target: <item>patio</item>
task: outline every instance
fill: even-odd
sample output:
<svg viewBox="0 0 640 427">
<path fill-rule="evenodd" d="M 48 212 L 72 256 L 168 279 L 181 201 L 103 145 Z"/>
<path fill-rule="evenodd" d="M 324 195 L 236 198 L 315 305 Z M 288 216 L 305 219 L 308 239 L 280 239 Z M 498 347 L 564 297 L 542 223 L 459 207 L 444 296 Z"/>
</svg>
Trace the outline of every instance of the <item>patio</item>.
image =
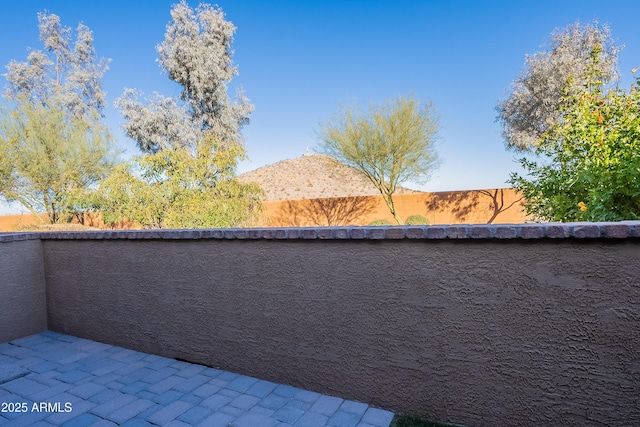
<svg viewBox="0 0 640 427">
<path fill-rule="evenodd" d="M 48 331 L 40 333 L 0 344 L 0 425 L 23 426 L 123 426 L 127 427 L 156 425 L 169 426 L 195 426 L 274 427 L 297 426 L 388 427 L 394 413 L 371 407 L 367 404 L 334 397 L 216 369 Z"/>
</svg>

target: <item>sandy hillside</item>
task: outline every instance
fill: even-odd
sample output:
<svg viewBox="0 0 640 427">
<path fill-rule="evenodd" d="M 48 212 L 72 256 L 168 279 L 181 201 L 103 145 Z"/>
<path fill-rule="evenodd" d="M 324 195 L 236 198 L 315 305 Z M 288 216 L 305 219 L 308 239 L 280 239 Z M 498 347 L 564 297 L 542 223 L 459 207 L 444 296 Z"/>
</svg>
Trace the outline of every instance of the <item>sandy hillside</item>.
<svg viewBox="0 0 640 427">
<path fill-rule="evenodd" d="M 306 154 L 298 158 L 285 160 L 243 174 L 238 177 L 242 182 L 255 182 L 264 189 L 267 201 L 278 200 L 290 200 L 371 195 L 379 195 L 378 191 L 363 174 L 352 168 L 344 165 L 325 155 L 319 154 Z M 397 188 L 396 193 L 400 194 L 418 192 L 404 188 Z"/>
</svg>

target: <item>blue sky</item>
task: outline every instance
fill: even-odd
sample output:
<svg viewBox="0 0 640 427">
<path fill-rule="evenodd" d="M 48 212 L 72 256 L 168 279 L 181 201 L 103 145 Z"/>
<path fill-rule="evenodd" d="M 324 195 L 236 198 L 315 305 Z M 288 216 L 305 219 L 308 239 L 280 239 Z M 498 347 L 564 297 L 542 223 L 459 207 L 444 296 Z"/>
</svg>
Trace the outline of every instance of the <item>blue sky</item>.
<svg viewBox="0 0 640 427">
<path fill-rule="evenodd" d="M 418 99 L 433 101 L 441 116 L 442 127 L 437 148 L 442 163 L 425 185 L 407 185 L 425 191 L 440 191 L 504 187 L 510 172 L 519 171 L 515 153 L 505 150 L 494 110 L 524 66 L 525 54 L 542 50 L 552 31 L 578 21 L 608 23 L 618 44 L 624 45 L 619 64 L 624 86 L 631 84 L 630 69 L 640 65 L 640 11 L 634 1 L 546 0 L 531 2 L 519 1 L 295 0 L 221 0 L 218 4 L 237 28 L 234 60 L 240 70 L 232 85 L 241 84 L 255 108 L 251 124 L 243 129 L 249 160 L 241 163 L 239 173 L 294 157 L 317 148 L 319 122 L 330 117 L 342 102 L 356 101 L 364 106 L 411 93 Z M 167 96 L 178 95 L 180 87 L 170 81 L 157 64 L 155 46 L 163 40 L 172 0 L 36 0 L 22 1 L 0 0 L 0 10 L 4 19 L 0 29 L 0 64 L 3 68 L 12 59 L 25 61 L 29 48 L 40 49 L 36 13 L 45 9 L 60 16 L 63 24 L 74 28 L 80 20 L 93 30 L 98 56 L 112 59 L 103 81 L 110 104 L 129 86 L 150 95 L 155 91 Z M 137 153 L 137 147 L 120 130 L 123 118 L 110 106 L 106 111 L 106 120 L 126 156 Z M 194 8 L 199 2 L 188 1 Z"/>
</svg>

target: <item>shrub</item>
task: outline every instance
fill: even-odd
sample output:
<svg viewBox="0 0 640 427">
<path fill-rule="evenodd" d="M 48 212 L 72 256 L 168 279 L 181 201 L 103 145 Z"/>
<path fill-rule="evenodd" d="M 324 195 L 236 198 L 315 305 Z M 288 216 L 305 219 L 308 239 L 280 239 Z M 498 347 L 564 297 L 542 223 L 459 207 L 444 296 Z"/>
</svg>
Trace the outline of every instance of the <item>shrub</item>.
<svg viewBox="0 0 640 427">
<path fill-rule="evenodd" d="M 428 225 L 429 221 L 425 216 L 421 215 L 411 215 L 406 219 L 405 224 L 408 225 Z"/>
<path fill-rule="evenodd" d="M 386 219 L 379 219 L 370 223 L 369 226 L 389 226 L 394 224 L 390 221 Z"/>
<path fill-rule="evenodd" d="M 526 213 L 536 220 L 558 222 L 590 221 L 594 222 L 632 220 L 640 219 L 640 182 L 638 178 L 640 167 L 640 78 L 636 76 L 636 81 L 628 91 L 617 86 L 605 86 L 603 76 L 607 66 L 601 46 L 595 45 L 590 53 L 589 73 L 583 86 L 564 88 L 562 120 L 552 125 L 549 131 L 544 133 L 534 149 L 535 156 L 524 157 L 519 161 L 526 173 L 512 173 L 509 183 L 524 195 Z"/>
</svg>

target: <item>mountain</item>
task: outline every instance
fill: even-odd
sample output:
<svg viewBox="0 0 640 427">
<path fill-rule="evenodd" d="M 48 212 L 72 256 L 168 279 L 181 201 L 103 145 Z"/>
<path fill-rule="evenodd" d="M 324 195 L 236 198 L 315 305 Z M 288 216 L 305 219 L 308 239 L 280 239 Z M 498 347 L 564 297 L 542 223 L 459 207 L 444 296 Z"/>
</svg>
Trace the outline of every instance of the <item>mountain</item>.
<svg viewBox="0 0 640 427">
<path fill-rule="evenodd" d="M 267 201 L 278 200 L 289 200 L 376 195 L 381 194 L 364 175 L 355 169 L 338 162 L 330 156 L 319 154 L 306 154 L 300 157 L 285 160 L 239 175 L 238 179 L 242 182 L 254 182 L 261 186 L 265 192 Z M 418 191 L 397 187 L 396 194 L 411 193 L 418 193 Z"/>
</svg>

